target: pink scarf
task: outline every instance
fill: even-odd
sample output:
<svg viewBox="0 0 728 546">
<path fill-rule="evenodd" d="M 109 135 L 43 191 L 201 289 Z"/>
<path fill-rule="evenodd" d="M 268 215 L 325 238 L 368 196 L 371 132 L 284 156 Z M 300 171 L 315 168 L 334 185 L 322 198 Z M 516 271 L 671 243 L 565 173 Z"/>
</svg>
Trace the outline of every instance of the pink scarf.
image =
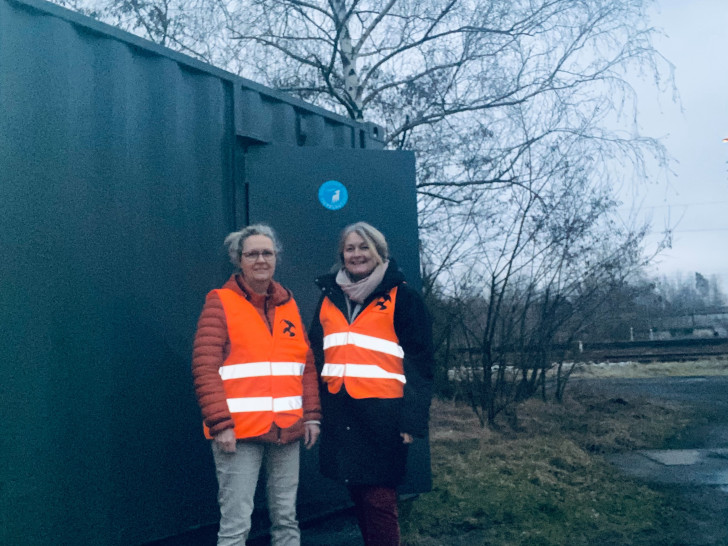
<svg viewBox="0 0 728 546">
<path fill-rule="evenodd" d="M 357 303 L 362 303 L 376 288 L 381 282 L 389 264 L 388 260 L 377 265 L 367 277 L 356 282 L 352 282 L 349 277 L 344 268 L 340 269 L 335 280 L 349 299 Z"/>
</svg>

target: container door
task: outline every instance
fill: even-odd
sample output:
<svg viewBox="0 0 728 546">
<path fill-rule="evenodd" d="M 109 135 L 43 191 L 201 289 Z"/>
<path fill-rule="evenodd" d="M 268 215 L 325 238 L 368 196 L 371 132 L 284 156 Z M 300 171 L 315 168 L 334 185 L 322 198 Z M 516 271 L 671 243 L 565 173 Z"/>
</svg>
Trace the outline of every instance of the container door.
<svg viewBox="0 0 728 546">
<path fill-rule="evenodd" d="M 292 290 L 301 310 L 305 325 L 310 323 L 320 292 L 313 282 L 316 277 L 331 270 L 336 260 L 338 236 L 343 227 L 357 221 L 366 221 L 381 230 L 389 242 L 390 252 L 404 272 L 411 286 L 420 287 L 418 233 L 414 154 L 410 152 L 352 149 L 328 149 L 269 145 L 248 148 L 245 158 L 245 181 L 247 185 L 249 223 L 266 222 L 275 229 L 281 240 L 283 250 L 276 274 L 277 280 Z M 303 461 L 299 501 L 302 519 L 330 508 L 332 502 L 341 503 L 346 496 L 343 490 L 319 475 L 315 456 L 306 452 Z M 424 492 L 430 489 L 429 446 L 426 441 L 416 441 L 410 450 L 409 470 L 406 482 L 401 489 L 402 493 Z"/>
<path fill-rule="evenodd" d="M 419 259 L 414 161 L 412 152 L 348 149 L 330 149 L 278 146 L 249 147 L 245 157 L 245 179 L 248 189 L 249 223 L 263 222 L 270 224 L 282 240 L 283 252 L 277 273 L 278 280 L 292 290 L 300 306 L 306 323 L 310 322 L 319 294 L 313 282 L 316 276 L 329 271 L 336 261 L 336 247 L 340 230 L 348 224 L 361 220 L 369 222 L 384 233 L 390 246 L 390 252 L 405 273 L 409 283 L 419 287 Z M 339 182 L 324 187 L 327 182 Z"/>
</svg>

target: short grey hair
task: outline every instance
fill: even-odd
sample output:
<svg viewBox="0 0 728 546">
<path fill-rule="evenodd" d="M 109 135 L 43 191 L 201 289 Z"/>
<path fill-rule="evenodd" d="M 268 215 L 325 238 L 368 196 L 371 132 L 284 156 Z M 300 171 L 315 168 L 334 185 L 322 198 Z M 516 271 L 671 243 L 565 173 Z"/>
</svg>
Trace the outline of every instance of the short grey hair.
<svg viewBox="0 0 728 546">
<path fill-rule="evenodd" d="M 363 238 L 374 251 L 376 260 L 381 263 L 389 259 L 388 245 L 385 236 L 378 230 L 366 222 L 356 222 L 345 227 L 340 234 L 338 250 L 338 255 L 341 267 L 344 265 L 343 253 L 346 240 L 351 233 L 356 233 Z"/>
<path fill-rule="evenodd" d="M 226 236 L 224 243 L 227 249 L 231 263 L 236 267 L 240 267 L 241 258 L 245 240 L 250 236 L 261 235 L 269 238 L 273 243 L 276 253 L 280 253 L 282 249 L 274 230 L 269 226 L 265 224 L 254 224 L 248 226 L 237 232 L 233 232 Z"/>
</svg>

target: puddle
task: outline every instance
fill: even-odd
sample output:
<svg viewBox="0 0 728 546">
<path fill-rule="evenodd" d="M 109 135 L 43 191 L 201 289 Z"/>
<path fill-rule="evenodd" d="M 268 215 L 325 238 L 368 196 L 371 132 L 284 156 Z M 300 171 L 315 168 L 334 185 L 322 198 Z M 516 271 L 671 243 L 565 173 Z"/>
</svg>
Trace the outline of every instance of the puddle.
<svg viewBox="0 0 728 546">
<path fill-rule="evenodd" d="M 712 484 L 719 485 L 721 490 L 728 491 L 728 469 L 712 473 L 711 473 L 707 481 Z"/>
<path fill-rule="evenodd" d="M 641 454 L 650 459 L 667 466 L 674 466 L 693 465 L 699 462 L 702 456 L 700 450 L 663 450 L 659 451 L 640 451 Z"/>
</svg>

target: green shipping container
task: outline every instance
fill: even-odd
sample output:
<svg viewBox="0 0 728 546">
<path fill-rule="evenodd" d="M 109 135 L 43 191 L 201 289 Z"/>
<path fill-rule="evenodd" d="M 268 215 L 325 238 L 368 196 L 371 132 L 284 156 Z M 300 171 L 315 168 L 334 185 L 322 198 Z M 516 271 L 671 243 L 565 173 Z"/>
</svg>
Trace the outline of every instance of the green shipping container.
<svg viewBox="0 0 728 546">
<path fill-rule="evenodd" d="M 279 232 L 285 251 L 276 277 L 293 291 L 308 324 L 318 295 L 312 279 L 333 264 L 337 233 L 348 223 L 364 219 L 381 228 L 412 285 L 419 286 L 418 237 L 413 153 L 382 150 L 381 127 L 352 121 L 40 0 L 0 0 L 0 366 L 0 403 L 3 425 L 0 454 L 0 543 L 10 545 L 138 545 L 217 523 L 215 472 L 192 388 L 190 368 L 192 338 L 206 292 L 222 284 L 231 271 L 221 242 L 226 234 L 251 222 L 268 222 Z M 315 450 L 304 453 L 298 511 L 302 521 L 339 509 L 348 502 L 344 491 L 318 474 Z M 428 443 L 420 442 L 411 450 L 414 472 L 403 491 L 420 492 L 430 487 Z M 331 211 L 318 200 L 319 187 L 332 179 L 348 188 L 348 204 Z M 254 533 L 265 533 L 264 510 L 257 511 Z"/>
</svg>

